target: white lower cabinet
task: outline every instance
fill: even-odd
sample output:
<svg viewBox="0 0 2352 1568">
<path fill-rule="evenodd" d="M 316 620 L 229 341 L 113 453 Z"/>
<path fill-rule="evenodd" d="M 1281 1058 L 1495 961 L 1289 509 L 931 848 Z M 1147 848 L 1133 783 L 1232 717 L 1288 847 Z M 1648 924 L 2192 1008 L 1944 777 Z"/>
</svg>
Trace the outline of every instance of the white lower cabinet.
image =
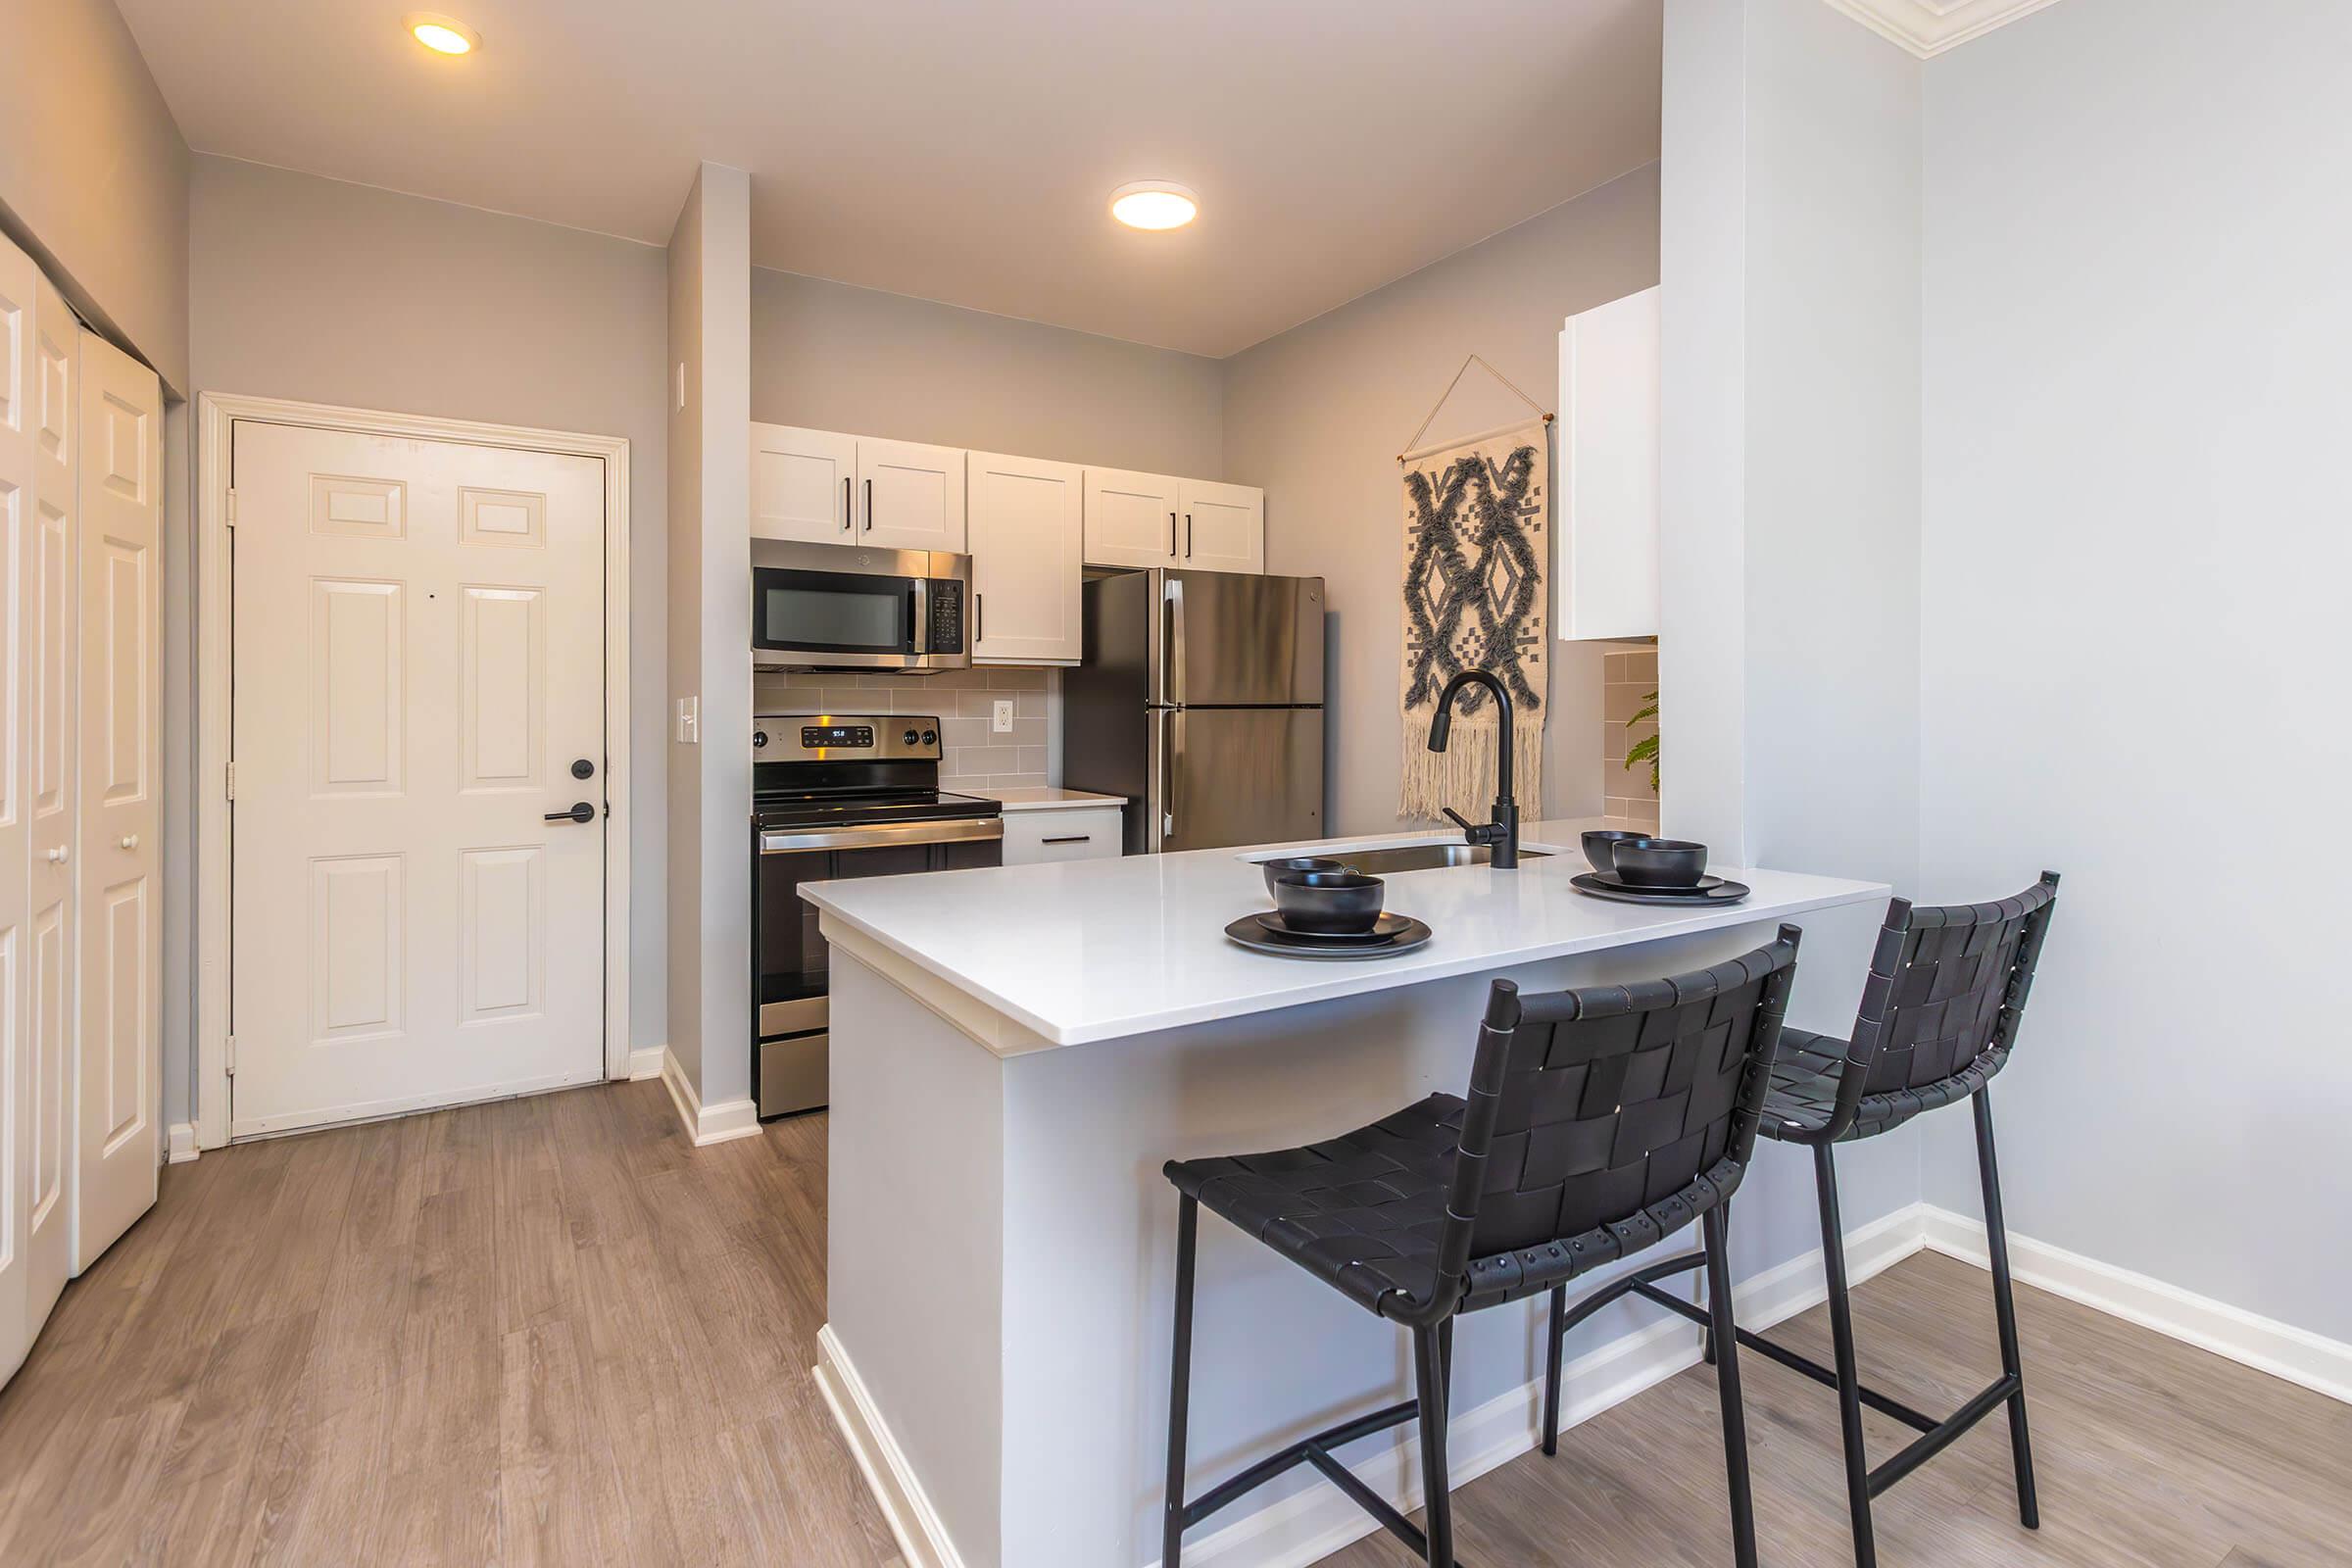
<svg viewBox="0 0 2352 1568">
<path fill-rule="evenodd" d="M 1123 808 L 1111 806 L 1005 812 L 1004 819 L 1003 860 L 1007 865 L 1119 857 L 1123 852 Z"/>
<path fill-rule="evenodd" d="M 1077 663 L 1082 657 L 1081 612 L 1084 469 L 1074 466 L 974 451 L 968 455 L 967 536 L 973 575 L 974 659 L 980 662 Z"/>
</svg>

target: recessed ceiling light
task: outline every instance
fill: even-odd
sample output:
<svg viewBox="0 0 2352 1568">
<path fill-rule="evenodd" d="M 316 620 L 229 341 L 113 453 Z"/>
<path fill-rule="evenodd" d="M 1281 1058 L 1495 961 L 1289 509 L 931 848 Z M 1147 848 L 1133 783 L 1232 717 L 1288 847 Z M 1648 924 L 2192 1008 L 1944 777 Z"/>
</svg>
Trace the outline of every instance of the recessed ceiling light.
<svg viewBox="0 0 2352 1568">
<path fill-rule="evenodd" d="M 1162 180 L 1145 180 L 1122 185 L 1112 192 L 1110 211 L 1118 220 L 1133 227 L 1152 230 L 1172 229 L 1191 222 L 1198 214 L 1199 202 L 1195 193 L 1184 185 Z"/>
<path fill-rule="evenodd" d="M 412 13 L 404 19 L 404 25 L 418 42 L 427 48 L 446 55 L 465 55 L 479 47 L 479 34 L 460 21 L 450 17 L 427 13 Z"/>
</svg>

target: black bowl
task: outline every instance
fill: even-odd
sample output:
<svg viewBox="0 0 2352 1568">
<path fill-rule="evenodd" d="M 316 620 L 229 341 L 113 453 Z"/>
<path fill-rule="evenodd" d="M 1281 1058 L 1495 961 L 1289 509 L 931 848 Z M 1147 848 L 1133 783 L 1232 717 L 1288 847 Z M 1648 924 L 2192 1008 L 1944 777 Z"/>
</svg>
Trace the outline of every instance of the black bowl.
<svg viewBox="0 0 2352 1568">
<path fill-rule="evenodd" d="M 1317 857 L 1287 857 L 1261 862 L 1265 884 L 1270 897 L 1279 897 L 1276 891 L 1276 882 L 1281 876 L 1294 873 L 1336 872 L 1346 871 L 1349 869 L 1342 860 Z"/>
<path fill-rule="evenodd" d="M 1616 870 L 1612 856 L 1614 845 L 1619 842 L 1646 837 L 1642 833 L 1620 830 L 1590 830 L 1582 834 L 1582 845 L 1585 856 L 1595 872 L 1609 874 Z"/>
<path fill-rule="evenodd" d="M 1708 851 L 1702 843 L 1647 837 L 1631 837 L 1618 840 L 1611 847 L 1614 871 L 1620 880 L 1634 887 L 1684 888 L 1696 886 L 1705 874 Z"/>
<path fill-rule="evenodd" d="M 1380 917 L 1385 887 L 1382 879 L 1345 870 L 1289 872 L 1276 879 L 1272 894 L 1285 924 L 1294 931 L 1309 933 L 1353 934 L 1369 931 Z"/>
</svg>

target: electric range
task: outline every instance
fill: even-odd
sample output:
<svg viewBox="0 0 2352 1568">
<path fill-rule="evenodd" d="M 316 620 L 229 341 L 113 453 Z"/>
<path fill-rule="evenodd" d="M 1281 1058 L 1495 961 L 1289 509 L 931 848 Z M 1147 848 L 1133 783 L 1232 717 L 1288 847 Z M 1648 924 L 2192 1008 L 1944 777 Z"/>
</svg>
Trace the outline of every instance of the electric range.
<svg viewBox="0 0 2352 1568">
<path fill-rule="evenodd" d="M 829 1039 L 828 948 L 818 930 L 818 913 L 799 897 L 804 882 L 1001 865 L 1003 828 L 999 802 L 939 790 L 941 719 L 934 715 L 809 713 L 757 714 L 752 737 L 754 791 L 752 818 L 754 1015 L 753 1093 L 761 1118 L 823 1107 L 826 1102 Z"/>
</svg>

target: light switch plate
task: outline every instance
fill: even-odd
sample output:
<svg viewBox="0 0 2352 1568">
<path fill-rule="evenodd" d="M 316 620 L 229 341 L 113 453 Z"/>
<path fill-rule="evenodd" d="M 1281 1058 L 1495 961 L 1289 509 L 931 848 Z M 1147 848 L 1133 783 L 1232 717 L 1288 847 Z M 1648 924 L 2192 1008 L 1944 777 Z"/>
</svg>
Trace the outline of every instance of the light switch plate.
<svg viewBox="0 0 2352 1568">
<path fill-rule="evenodd" d="M 681 744 L 699 744 L 699 697 L 688 696 L 677 699 L 676 708 L 676 741 Z"/>
<path fill-rule="evenodd" d="M 1011 699 L 996 699 L 993 703 L 993 732 L 998 733 L 1011 733 L 1014 727 L 1015 702 Z"/>
</svg>

